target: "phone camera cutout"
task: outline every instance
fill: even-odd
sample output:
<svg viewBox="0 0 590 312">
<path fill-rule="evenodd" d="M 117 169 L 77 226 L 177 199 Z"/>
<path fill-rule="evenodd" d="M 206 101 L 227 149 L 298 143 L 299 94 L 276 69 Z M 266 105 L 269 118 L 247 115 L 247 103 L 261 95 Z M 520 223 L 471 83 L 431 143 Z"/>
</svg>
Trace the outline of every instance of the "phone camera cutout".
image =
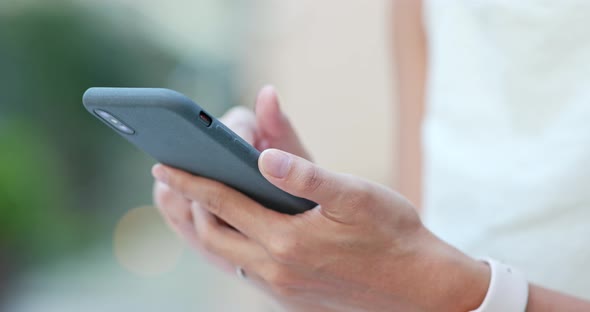
<svg viewBox="0 0 590 312">
<path fill-rule="evenodd" d="M 202 110 L 199 115 L 199 118 L 201 122 L 205 124 L 206 127 L 209 127 L 212 123 L 212 118 L 204 112 Z"/>
<path fill-rule="evenodd" d="M 124 134 L 132 135 L 136 133 L 133 129 L 126 125 L 111 114 L 105 111 L 101 110 L 95 110 L 94 112 L 102 119 L 121 132 L 126 133 Z"/>
<path fill-rule="evenodd" d="M 113 118 L 110 114 L 104 111 L 100 110 L 96 110 L 95 112 L 101 117 L 105 119 L 108 119 Z"/>
</svg>

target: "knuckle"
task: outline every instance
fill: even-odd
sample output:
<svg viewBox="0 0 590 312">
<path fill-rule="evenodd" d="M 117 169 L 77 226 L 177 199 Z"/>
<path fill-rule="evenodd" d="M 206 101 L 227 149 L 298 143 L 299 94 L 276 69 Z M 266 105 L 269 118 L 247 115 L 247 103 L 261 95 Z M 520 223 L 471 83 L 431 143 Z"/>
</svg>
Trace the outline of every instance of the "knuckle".
<svg viewBox="0 0 590 312">
<path fill-rule="evenodd" d="M 189 176 L 188 175 L 188 174 L 181 173 L 181 174 L 176 173 L 171 175 L 169 182 L 170 187 L 176 190 L 185 197 L 190 197 L 190 185 L 191 181 Z"/>
<path fill-rule="evenodd" d="M 298 253 L 300 248 L 300 244 L 299 240 L 296 236 L 287 234 L 278 236 L 270 241 L 269 252 L 273 258 L 280 262 L 286 263 L 290 263 L 298 261 Z"/>
<path fill-rule="evenodd" d="M 310 166 L 304 172 L 301 176 L 301 184 L 302 192 L 307 194 L 316 192 L 323 185 L 324 181 L 321 176 L 320 169 L 314 166 Z"/>
<path fill-rule="evenodd" d="M 351 180 L 350 184 L 355 186 L 352 190 L 341 194 L 341 199 L 343 203 L 346 207 L 353 208 L 361 208 L 371 204 L 373 191 L 374 188 L 372 184 L 368 182 L 353 176 L 346 177 Z"/>
<path fill-rule="evenodd" d="M 341 193 L 339 197 L 340 208 L 338 209 L 338 213 L 349 218 L 356 216 L 357 218 L 362 217 L 362 218 L 367 217 L 372 218 L 380 216 L 376 212 L 375 208 L 381 206 L 375 196 L 375 186 L 367 181 L 359 181 L 358 178 L 351 182 L 355 185 L 350 191 Z"/>
<path fill-rule="evenodd" d="M 220 190 L 216 188 L 211 188 L 207 190 L 207 195 L 205 198 L 201 199 L 201 203 L 207 208 L 207 210 L 216 215 L 219 216 L 223 213 L 223 196 Z"/>
</svg>

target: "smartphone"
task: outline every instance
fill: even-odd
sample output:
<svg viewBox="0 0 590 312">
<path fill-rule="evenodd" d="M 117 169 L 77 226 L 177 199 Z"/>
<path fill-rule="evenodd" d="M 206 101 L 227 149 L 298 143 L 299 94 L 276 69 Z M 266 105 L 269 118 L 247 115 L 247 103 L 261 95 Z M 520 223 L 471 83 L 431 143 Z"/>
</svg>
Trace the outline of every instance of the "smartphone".
<svg viewBox="0 0 590 312">
<path fill-rule="evenodd" d="M 281 190 L 266 180 L 259 171 L 258 162 L 260 152 L 186 96 L 173 90 L 157 88 L 89 88 L 83 96 L 83 104 L 90 113 L 130 142 L 163 164 L 183 170 L 193 174 L 218 181 L 239 191 L 267 208 L 286 214 L 297 214 L 313 208 L 316 204 L 308 200 L 291 195 Z"/>
</svg>

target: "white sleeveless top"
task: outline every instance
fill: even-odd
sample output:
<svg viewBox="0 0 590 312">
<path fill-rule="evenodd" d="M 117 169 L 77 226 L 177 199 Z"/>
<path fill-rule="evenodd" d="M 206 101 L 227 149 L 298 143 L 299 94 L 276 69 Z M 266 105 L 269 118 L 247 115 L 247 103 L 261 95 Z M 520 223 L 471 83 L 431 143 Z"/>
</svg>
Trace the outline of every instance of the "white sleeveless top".
<svg viewBox="0 0 590 312">
<path fill-rule="evenodd" d="M 429 38 L 430 68 L 423 138 L 425 158 L 424 194 L 425 222 L 434 233 L 473 256 L 490 256 L 521 268 L 534 283 L 590 299 L 590 0 L 425 0 L 424 18 Z"/>
</svg>

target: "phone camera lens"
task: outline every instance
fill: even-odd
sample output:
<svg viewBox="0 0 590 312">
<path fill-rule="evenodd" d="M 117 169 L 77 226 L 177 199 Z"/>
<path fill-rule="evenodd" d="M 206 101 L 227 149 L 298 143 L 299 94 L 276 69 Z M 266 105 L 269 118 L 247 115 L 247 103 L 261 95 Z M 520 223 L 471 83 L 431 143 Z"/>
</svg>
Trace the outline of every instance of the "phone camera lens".
<svg viewBox="0 0 590 312">
<path fill-rule="evenodd" d="M 101 117 L 105 119 L 109 119 L 114 118 L 110 114 L 104 111 L 100 110 L 96 110 L 95 112 Z"/>
<path fill-rule="evenodd" d="M 95 110 L 95 113 L 102 119 L 114 127 L 121 132 L 131 135 L 136 133 L 133 129 L 126 125 L 115 117 L 109 113 L 102 110 Z"/>
<path fill-rule="evenodd" d="M 124 125 L 120 125 L 119 124 L 118 129 L 121 131 L 128 134 L 134 134 L 135 132 L 135 131 L 128 127 Z"/>
</svg>

